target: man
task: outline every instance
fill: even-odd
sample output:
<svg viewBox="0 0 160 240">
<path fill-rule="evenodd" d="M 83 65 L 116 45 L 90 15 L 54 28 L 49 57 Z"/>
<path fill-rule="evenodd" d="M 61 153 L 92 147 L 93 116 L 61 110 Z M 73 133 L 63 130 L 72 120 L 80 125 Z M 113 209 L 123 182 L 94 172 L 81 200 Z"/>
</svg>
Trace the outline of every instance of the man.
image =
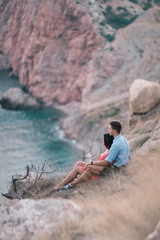
<svg viewBox="0 0 160 240">
<path fill-rule="evenodd" d="M 113 121 L 109 123 L 108 131 L 110 135 L 114 138 L 112 146 L 108 155 L 105 160 L 111 164 L 113 163 L 113 166 L 118 167 L 124 166 L 128 165 L 130 158 L 130 148 L 128 143 L 126 139 L 120 134 L 121 130 L 121 123 L 118 121 Z"/>
<path fill-rule="evenodd" d="M 100 162 L 96 161 L 92 162 L 86 166 L 86 170 L 90 164 L 96 166 L 111 166 L 111 165 L 116 168 L 121 168 L 119 167 L 128 165 L 130 158 L 130 148 L 128 143 L 126 139 L 120 134 L 121 130 L 121 123 L 118 121 L 113 121 L 109 123 L 108 130 L 109 134 L 114 137 L 113 143 L 111 147 L 108 155 L 105 160 L 104 160 Z"/>
</svg>

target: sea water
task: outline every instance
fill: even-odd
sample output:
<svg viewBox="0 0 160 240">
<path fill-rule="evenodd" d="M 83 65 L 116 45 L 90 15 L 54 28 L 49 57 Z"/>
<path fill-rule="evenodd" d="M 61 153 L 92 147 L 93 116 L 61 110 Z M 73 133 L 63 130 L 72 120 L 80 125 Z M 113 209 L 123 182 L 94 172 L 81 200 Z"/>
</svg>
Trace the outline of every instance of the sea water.
<svg viewBox="0 0 160 240">
<path fill-rule="evenodd" d="M 46 170 L 50 171 L 58 168 L 58 171 L 53 174 L 57 174 L 69 171 L 76 161 L 81 158 L 81 153 L 74 142 L 66 138 L 64 132 L 60 130 L 58 125 L 59 121 L 63 116 L 62 112 L 55 109 L 26 110 L 8 110 L 1 107 L 0 104 L 0 192 L 7 192 L 9 184 L 13 175 L 24 173 L 27 165 L 34 164 L 39 170 L 42 166 L 45 160 L 47 161 Z M 0 72 L 0 99 L 6 90 L 12 87 L 19 87 L 18 79 L 9 77 L 8 71 Z"/>
</svg>

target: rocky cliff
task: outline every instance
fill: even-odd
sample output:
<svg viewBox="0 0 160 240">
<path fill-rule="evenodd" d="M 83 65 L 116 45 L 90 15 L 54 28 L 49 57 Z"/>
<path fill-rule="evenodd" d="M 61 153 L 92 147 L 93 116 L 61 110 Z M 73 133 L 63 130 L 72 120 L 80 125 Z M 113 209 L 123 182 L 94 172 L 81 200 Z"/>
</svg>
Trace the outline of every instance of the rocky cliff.
<svg viewBox="0 0 160 240">
<path fill-rule="evenodd" d="M 62 103 L 73 101 L 80 101 L 88 81 L 89 67 L 93 54 L 103 41 L 94 28 L 91 19 L 84 9 L 76 5 L 74 1 L 50 1 L 20 1 L 14 0 L 16 1 L 2 1 L 1 6 L 3 6 L 1 17 L 1 24 L 0 49 L 6 56 L 7 54 L 11 67 L 12 65 L 14 75 L 19 76 L 21 86 L 23 87 L 37 97 L 43 100 L 46 104 L 51 105 L 55 102 Z"/>
<path fill-rule="evenodd" d="M 7 240 L 13 238 L 18 240 L 27 239 L 39 239 L 40 236 L 45 239 L 45 236 L 47 239 L 46 231 L 48 234 L 56 230 L 63 220 L 66 219 L 74 220 L 79 212 L 80 214 L 80 207 L 70 200 L 60 199 L 56 199 L 50 198 L 52 199 L 42 199 L 37 201 L 35 200 L 27 199 L 23 201 L 15 201 L 2 204 L 0 201 L 0 205 L 1 216 L 0 223 L 0 239 Z M 9 226 L 8 224 L 9 221 Z M 54 226 L 53 224 L 54 221 Z"/>
<path fill-rule="evenodd" d="M 142 9 L 145 7 L 126 0 L 125 4 L 121 1 L 112 1 L 110 4 L 105 1 L 80 1 L 63 0 L 57 1 L 39 1 L 33 0 L 28 2 L 22 1 L 11 0 L 9 1 L 1 1 L 0 10 L 0 27 L 1 31 L 0 40 L 0 51 L 4 53 L 8 58 L 9 63 L 13 70 L 14 75 L 19 76 L 21 86 L 43 101 L 48 105 L 54 105 L 56 101 L 60 104 L 76 101 L 83 101 L 89 93 L 102 86 L 114 84 L 110 77 L 114 76 L 114 82 L 118 83 L 120 78 L 122 90 L 126 84 L 127 79 L 132 79 L 139 75 L 150 75 L 152 79 L 156 80 L 156 72 L 151 73 L 153 68 L 156 69 L 156 64 L 158 56 L 156 53 L 157 44 L 156 40 L 159 36 L 159 8 L 155 9 L 147 13 Z M 139 15 L 143 15 L 128 28 L 123 30 L 117 30 L 125 27 L 136 19 Z M 117 70 L 121 73 L 117 77 Z"/>
<path fill-rule="evenodd" d="M 119 0 L 105 1 L 80 1 L 62 0 L 58 1 L 44 0 L 39 1 L 33 0 L 28 2 L 13 0 L 7 1 L 1 0 L 0 5 L 0 54 L 6 57 L 8 64 L 13 70 L 13 74 L 19 77 L 21 87 L 28 91 L 48 106 L 65 105 L 65 109 L 70 115 L 62 124 L 68 135 L 73 137 L 82 136 L 92 130 L 93 133 L 99 131 L 99 126 L 104 130 L 106 123 L 106 118 L 111 118 L 115 117 L 121 119 L 124 123 L 129 121 L 128 110 L 128 96 L 129 88 L 135 78 L 139 78 L 160 83 L 159 66 L 160 56 L 159 52 L 160 24 L 160 9 L 158 1 L 123 1 Z"/>
<path fill-rule="evenodd" d="M 160 57 L 158 40 L 160 36 L 159 25 L 160 7 L 155 7 L 143 12 L 134 22 L 122 29 L 117 30 L 115 40 L 105 45 L 102 51 L 103 61 L 97 62 L 96 68 L 100 79 L 102 79 L 102 75 L 100 75 L 105 64 L 106 71 L 111 70 L 111 65 L 117 66 L 109 76 L 103 72 L 104 81 L 103 86 L 90 94 L 84 99 L 79 107 L 79 111 L 75 114 L 74 118 L 70 117 L 68 121 L 63 122 L 63 127 L 67 129 L 69 136 L 72 132 L 74 136 L 86 134 L 86 129 L 88 129 L 87 136 L 90 131 L 97 133 L 99 133 L 100 125 L 102 130 L 106 129 L 106 119 L 108 120 L 115 118 L 121 119 L 124 124 L 128 126 L 128 122 L 130 121 L 128 100 L 129 96 L 129 89 L 133 81 L 140 78 L 150 81 L 160 83 L 159 72 L 160 70 L 159 65 Z M 74 133 L 70 130 L 74 127 Z M 79 128 L 76 128 L 77 124 Z"/>
</svg>

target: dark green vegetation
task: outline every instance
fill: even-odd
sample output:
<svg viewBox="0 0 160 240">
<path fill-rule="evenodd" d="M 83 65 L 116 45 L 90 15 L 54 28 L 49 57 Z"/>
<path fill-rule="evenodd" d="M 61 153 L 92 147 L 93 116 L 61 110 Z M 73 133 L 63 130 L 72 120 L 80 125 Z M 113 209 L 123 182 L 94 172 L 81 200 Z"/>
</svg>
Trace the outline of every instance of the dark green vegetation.
<svg viewBox="0 0 160 240">
<path fill-rule="evenodd" d="M 111 118 L 117 116 L 120 112 L 120 108 L 116 107 L 112 107 L 104 111 L 101 111 L 101 113 L 97 113 L 92 115 L 88 118 L 88 129 L 91 130 L 94 125 L 94 124 L 102 122 L 103 120 L 107 118 Z"/>
<path fill-rule="evenodd" d="M 115 36 L 110 34 L 104 34 L 102 31 L 101 34 L 104 38 L 106 38 L 107 41 L 112 42 L 114 39 L 115 41 Z"/>
<path fill-rule="evenodd" d="M 145 10 L 145 11 L 152 7 L 152 3 L 151 5 L 152 1 L 153 0 L 147 0 L 147 2 L 143 2 L 144 5 L 143 10 Z"/>
<path fill-rule="evenodd" d="M 136 4 L 138 4 L 138 0 L 128 0 Z"/>
<path fill-rule="evenodd" d="M 115 107 L 114 107 L 111 109 L 106 111 L 102 114 L 99 115 L 100 118 L 104 118 L 113 117 L 117 115 L 120 111 L 120 109 Z"/>
<path fill-rule="evenodd" d="M 113 11 L 111 6 L 107 6 L 105 10 L 105 11 L 102 12 L 105 18 L 105 21 L 104 21 L 99 24 L 104 25 L 106 23 L 112 26 L 113 28 L 118 29 L 126 27 L 128 25 L 135 20 L 138 16 L 139 15 L 131 15 L 127 9 L 123 7 L 118 7 L 117 9 L 117 13 L 116 13 Z"/>
</svg>

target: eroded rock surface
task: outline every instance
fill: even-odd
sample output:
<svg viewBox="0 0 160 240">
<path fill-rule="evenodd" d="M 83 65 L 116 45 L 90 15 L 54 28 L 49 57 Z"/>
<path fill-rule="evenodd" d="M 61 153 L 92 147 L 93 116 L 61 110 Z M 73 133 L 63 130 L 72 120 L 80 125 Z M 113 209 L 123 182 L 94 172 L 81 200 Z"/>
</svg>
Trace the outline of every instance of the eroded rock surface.
<svg viewBox="0 0 160 240">
<path fill-rule="evenodd" d="M 89 132 L 95 132 L 97 135 L 100 128 L 98 124 L 103 128 L 107 126 L 105 117 L 97 118 L 97 129 L 93 121 L 87 118 L 89 113 L 101 111 L 106 112 L 110 107 L 109 105 L 115 106 L 119 111 L 119 115 L 114 114 L 114 118 L 122 118 L 128 122 L 128 110 L 125 106 L 128 102 L 128 91 L 134 79 L 144 79 L 155 82 L 160 83 L 159 74 L 159 64 L 160 60 L 159 49 L 160 30 L 159 26 L 160 16 L 160 9 L 158 1 L 154 1 L 150 2 L 150 8 L 146 12 L 144 9 L 148 1 L 137 1 L 137 5 L 132 1 L 119 1 L 115 0 L 109 1 L 74 1 L 68 0 L 50 1 L 39 1 L 33 0 L 28 2 L 17 0 L 10 1 L 1 0 L 0 11 L 0 26 L 1 30 L 0 41 L 0 51 L 4 53 L 7 57 L 10 65 L 13 69 L 13 75 L 19 76 L 20 81 L 20 85 L 26 89 L 48 106 L 58 106 L 64 104 L 67 110 L 67 114 L 71 112 L 71 117 L 65 119 L 63 126 L 68 136 L 82 137 Z"/>
<path fill-rule="evenodd" d="M 155 228 L 155 230 L 151 233 L 149 234 L 145 240 L 159 240 L 160 238 L 160 220 Z"/>
<path fill-rule="evenodd" d="M 128 88 L 129 82 L 140 74 L 155 79 L 158 71 L 157 66 L 158 59 L 157 52 L 158 43 L 153 39 L 159 39 L 159 8 L 157 7 L 146 14 L 141 6 L 130 1 L 125 1 L 125 5 L 122 1 L 92 1 L 77 1 L 65 0 L 54 1 L 50 0 L 46 1 L 39 1 L 33 0 L 28 2 L 19 0 L 8 1 L 2 0 L 0 11 L 0 26 L 1 30 L 0 41 L 0 49 L 8 58 L 9 63 L 12 67 L 14 76 L 19 76 L 20 84 L 35 96 L 39 98 L 48 105 L 61 104 L 77 101 L 82 101 L 93 91 L 105 84 L 108 87 L 116 85 L 122 90 Z M 122 24 L 118 21 L 113 25 L 111 20 L 113 16 L 121 18 L 126 24 Z M 133 21 L 137 16 L 141 17 Z M 119 81 L 121 81 L 121 88 L 119 85 Z"/>
<path fill-rule="evenodd" d="M 154 130 L 150 133 L 150 137 L 143 145 L 139 150 L 138 152 L 141 154 L 145 154 L 144 155 L 148 153 L 148 154 L 155 151 L 155 149 L 160 149 L 160 121 L 159 121 L 156 126 Z"/>
<path fill-rule="evenodd" d="M 93 54 L 102 43 L 102 39 L 96 32 L 89 16 L 84 9 L 77 5 L 76 5 L 74 1 L 63 1 L 65 0 L 54 1 L 50 0 L 46 1 L 42 0 L 42 1 L 33 0 L 28 2 L 19 0 L 20 1 L 15 0 L 6 2 L 3 13 L 1 15 L 1 23 L 0 50 L 6 54 L 13 68 L 13 74 L 19 76 L 21 85 L 24 86 L 37 97 L 38 97 L 48 104 L 52 104 L 54 102 L 64 103 L 74 101 L 80 101 L 82 98 L 83 91 L 86 86 L 90 69 L 89 67 Z"/>
<path fill-rule="evenodd" d="M 0 202 L 0 210 L 1 214 L 0 221 L 0 240 L 5 240 L 14 239 L 18 240 L 27 239 L 37 239 L 38 234 L 47 233 L 49 234 L 55 231 L 58 226 L 68 219 L 73 220 L 80 211 L 80 208 L 70 200 L 60 199 L 47 199 L 43 200 L 21 200 L 17 201 L 15 200 L 3 205 Z"/>
<path fill-rule="evenodd" d="M 9 64 L 7 56 L 3 55 L 5 54 L 0 53 L 0 71 L 3 70 L 8 70 L 10 68 L 10 64 Z"/>
</svg>

